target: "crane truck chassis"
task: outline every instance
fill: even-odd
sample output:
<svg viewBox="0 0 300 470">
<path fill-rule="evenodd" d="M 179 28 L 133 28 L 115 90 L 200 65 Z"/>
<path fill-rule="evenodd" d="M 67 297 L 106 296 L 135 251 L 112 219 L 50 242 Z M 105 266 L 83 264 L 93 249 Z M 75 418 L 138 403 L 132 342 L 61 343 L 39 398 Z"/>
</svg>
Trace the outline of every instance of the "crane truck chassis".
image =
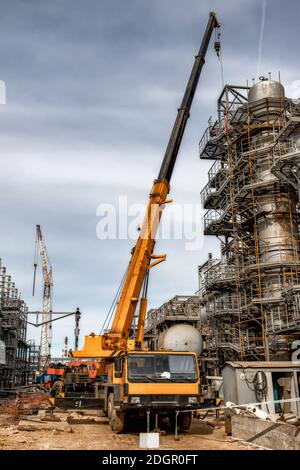
<svg viewBox="0 0 300 470">
<path fill-rule="evenodd" d="M 110 425 L 115 432 L 122 432 L 126 425 L 126 421 L 129 417 L 148 415 L 154 417 L 157 413 L 160 418 L 168 418 L 172 427 L 175 417 L 175 411 L 191 411 L 200 407 L 201 403 L 199 375 L 196 355 L 192 353 L 158 351 L 160 352 L 136 352 L 132 351 L 119 356 L 110 367 L 107 384 L 103 388 L 105 404 L 104 408 L 110 421 Z M 192 414 L 188 413 L 178 414 L 178 427 L 182 430 L 186 430 L 190 427 Z"/>
<path fill-rule="evenodd" d="M 175 423 L 176 412 L 185 411 L 185 413 L 178 413 L 177 422 L 178 428 L 185 432 L 191 425 L 192 410 L 215 405 L 215 399 L 204 399 L 201 393 L 197 358 L 196 353 L 167 351 L 131 351 L 124 352 L 110 362 L 97 362 L 97 375 L 92 376 L 86 372 L 89 365 L 94 364 L 93 370 L 96 370 L 94 362 L 78 364 L 71 374 L 67 368 L 64 377 L 53 383 L 51 388 L 53 405 L 60 408 L 94 408 L 103 410 L 109 420 L 110 425 L 114 432 L 118 433 L 124 430 L 129 419 L 149 414 L 149 418 L 154 418 L 156 414 L 161 418 L 167 418 L 172 428 Z"/>
</svg>

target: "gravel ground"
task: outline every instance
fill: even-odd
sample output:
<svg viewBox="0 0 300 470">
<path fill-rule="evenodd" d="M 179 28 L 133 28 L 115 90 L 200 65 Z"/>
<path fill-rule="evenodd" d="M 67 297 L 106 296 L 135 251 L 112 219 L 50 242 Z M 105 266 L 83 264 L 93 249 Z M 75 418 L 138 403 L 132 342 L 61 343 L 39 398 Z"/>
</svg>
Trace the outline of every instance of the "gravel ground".
<svg viewBox="0 0 300 470">
<path fill-rule="evenodd" d="M 29 417 L 29 421 L 21 421 L 19 430 L 17 424 L 8 426 L 0 426 L 0 450 L 81 450 L 118 450 L 139 449 L 139 432 L 145 432 L 145 427 L 136 423 L 134 428 L 128 430 L 126 434 L 115 434 L 111 431 L 106 418 L 96 418 L 95 424 L 72 424 L 68 426 L 66 421 L 68 414 L 64 413 L 58 415 L 61 420 L 56 427 L 56 422 L 42 423 L 36 422 L 37 417 Z M 214 421 L 214 428 L 207 423 L 194 420 L 191 429 L 186 433 L 180 433 L 178 440 L 167 426 L 160 437 L 160 450 L 234 450 L 255 449 L 253 445 L 234 440 L 225 435 L 223 421 Z M 27 423 L 30 430 L 21 430 Z M 44 429 L 39 429 L 40 425 Z"/>
</svg>

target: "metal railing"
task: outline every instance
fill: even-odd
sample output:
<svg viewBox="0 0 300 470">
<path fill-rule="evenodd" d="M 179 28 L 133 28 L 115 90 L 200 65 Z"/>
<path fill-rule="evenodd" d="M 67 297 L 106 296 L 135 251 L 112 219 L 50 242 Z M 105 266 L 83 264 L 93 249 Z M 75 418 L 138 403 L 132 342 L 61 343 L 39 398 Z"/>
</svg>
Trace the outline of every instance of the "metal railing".
<svg viewBox="0 0 300 470">
<path fill-rule="evenodd" d="M 154 329 L 160 324 L 166 321 L 176 321 L 181 320 L 190 321 L 198 321 L 200 317 L 200 301 L 199 296 L 176 296 L 168 302 L 167 302 L 157 309 L 153 309 L 148 312 L 145 324 L 145 333 L 146 333 Z"/>
</svg>

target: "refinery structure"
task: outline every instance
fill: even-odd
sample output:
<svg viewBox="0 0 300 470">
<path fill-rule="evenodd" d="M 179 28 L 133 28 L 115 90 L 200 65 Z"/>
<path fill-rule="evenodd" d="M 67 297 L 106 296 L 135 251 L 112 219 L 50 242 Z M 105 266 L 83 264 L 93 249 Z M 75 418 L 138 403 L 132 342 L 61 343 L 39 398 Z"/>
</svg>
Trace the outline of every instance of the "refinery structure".
<svg viewBox="0 0 300 470">
<path fill-rule="evenodd" d="M 206 354 L 217 361 L 208 363 L 217 368 L 227 360 L 261 361 L 266 360 L 291 359 L 291 347 L 294 340 L 300 337 L 300 288 L 299 201 L 300 101 L 286 98 L 284 87 L 280 82 L 262 77 L 253 87 L 226 85 L 217 102 L 217 121 L 211 120 L 200 142 L 200 158 L 213 160 L 212 165 L 208 173 L 208 182 L 201 193 L 202 204 L 206 211 L 203 221 L 205 235 L 216 236 L 220 239 L 221 256 L 218 260 L 209 255 L 207 261 L 199 267 L 199 293 L 201 305 L 201 329 L 205 339 Z"/>
<path fill-rule="evenodd" d="M 30 354 L 32 345 L 26 341 L 27 323 L 27 315 L 28 309 L 26 304 L 22 298 L 12 278 L 7 272 L 6 267 L 2 265 L 0 259 L 0 392 L 4 389 L 9 389 L 27 384 L 30 379 L 31 368 L 30 359 Z"/>
<path fill-rule="evenodd" d="M 226 361 L 242 360 L 247 361 L 291 360 L 293 343 L 300 338 L 300 268 L 299 211 L 300 101 L 287 98 L 282 83 L 263 77 L 251 87 L 226 85 L 217 102 L 217 120 L 210 118 L 208 127 L 200 141 L 200 158 L 214 161 L 208 173 L 208 182 L 201 192 L 201 202 L 206 211 L 203 220 L 204 235 L 219 237 L 221 258 L 214 258 L 210 252 L 205 262 L 198 267 L 199 290 L 197 296 L 177 296 L 159 307 L 148 312 L 145 329 L 145 339 L 152 350 L 161 347 L 172 334 L 171 342 L 178 341 L 182 347 L 190 342 L 187 337 L 198 337 L 194 330 L 201 332 L 201 340 L 196 342 L 195 350 L 201 358 L 204 370 L 211 375 L 218 375 Z"/>
<path fill-rule="evenodd" d="M 157 309 L 152 309 L 148 311 L 146 320 L 144 337 L 148 347 L 153 350 L 159 350 L 160 348 L 171 349 L 194 350 L 199 356 L 202 351 L 202 337 L 200 331 L 200 319 L 199 310 L 200 304 L 198 296 L 186 296 L 178 295 L 166 302 Z"/>
</svg>

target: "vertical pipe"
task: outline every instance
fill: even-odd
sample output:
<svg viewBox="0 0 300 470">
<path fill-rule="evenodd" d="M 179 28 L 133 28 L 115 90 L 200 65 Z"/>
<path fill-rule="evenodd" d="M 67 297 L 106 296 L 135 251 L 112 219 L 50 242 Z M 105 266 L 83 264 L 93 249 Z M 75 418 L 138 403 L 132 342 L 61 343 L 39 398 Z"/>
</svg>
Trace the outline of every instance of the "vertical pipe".
<svg viewBox="0 0 300 470">
<path fill-rule="evenodd" d="M 80 334 L 79 324 L 81 316 L 81 314 L 79 309 L 78 307 L 75 313 L 75 323 L 74 336 L 75 342 L 74 340 L 74 345 L 75 351 L 77 351 L 79 346 L 79 332 Z"/>
</svg>

